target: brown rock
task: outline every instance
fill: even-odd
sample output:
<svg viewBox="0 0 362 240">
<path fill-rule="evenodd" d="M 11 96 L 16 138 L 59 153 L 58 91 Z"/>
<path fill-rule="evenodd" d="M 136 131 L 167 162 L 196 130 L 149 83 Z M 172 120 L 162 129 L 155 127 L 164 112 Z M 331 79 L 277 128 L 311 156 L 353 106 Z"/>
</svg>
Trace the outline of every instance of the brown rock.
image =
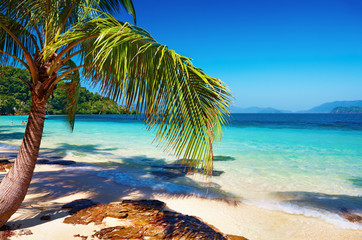
<svg viewBox="0 0 362 240">
<path fill-rule="evenodd" d="M 181 240 L 202 239 L 216 239 L 221 240 L 225 239 L 240 240 L 245 240 L 245 238 L 234 236 L 227 236 L 230 238 L 225 238 L 219 231 L 194 217 L 185 215 L 175 212 L 163 210 L 166 204 L 156 200 L 142 200 L 138 201 L 126 200 L 120 203 L 113 203 L 105 205 L 100 204 L 81 210 L 69 217 L 65 218 L 64 223 L 79 224 L 88 224 L 92 222 L 100 225 L 105 217 L 113 217 L 125 221 L 126 225 L 106 228 L 96 232 L 93 236 L 99 239 L 146 239 L 150 240 L 163 239 L 177 239 Z"/>
<path fill-rule="evenodd" d="M 118 227 L 111 227 L 102 229 L 94 234 L 93 237 L 97 237 L 100 239 L 142 239 L 143 235 L 142 227 L 140 226 L 126 227 L 120 226 L 116 226 Z"/>
<path fill-rule="evenodd" d="M 11 162 L 10 164 L 6 164 L 5 167 L 8 171 L 9 170 L 12 168 L 13 164 Z"/>
<path fill-rule="evenodd" d="M 226 238 L 228 240 L 247 240 L 249 239 L 240 236 L 232 235 L 227 235 Z"/>
<path fill-rule="evenodd" d="M 341 215 L 346 219 L 351 222 L 358 223 L 362 223 L 362 217 L 359 215 L 355 214 L 349 210 L 345 208 L 341 208 L 340 211 L 341 211 Z"/>
<path fill-rule="evenodd" d="M 87 240 L 88 238 L 88 236 L 83 236 L 79 234 L 75 235 L 74 236 L 74 237 L 78 237 L 82 239 L 80 240 Z"/>
<path fill-rule="evenodd" d="M 0 239 L 3 240 L 10 240 L 11 237 L 15 235 L 15 233 L 12 229 L 12 228 L 6 225 L 5 225 L 0 228 Z"/>
</svg>

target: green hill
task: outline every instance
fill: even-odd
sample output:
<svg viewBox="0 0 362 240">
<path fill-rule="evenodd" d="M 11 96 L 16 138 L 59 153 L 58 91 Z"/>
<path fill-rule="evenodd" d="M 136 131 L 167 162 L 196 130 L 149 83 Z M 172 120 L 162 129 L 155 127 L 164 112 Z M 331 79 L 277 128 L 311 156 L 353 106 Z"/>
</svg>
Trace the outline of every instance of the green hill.
<svg viewBox="0 0 362 240">
<path fill-rule="evenodd" d="M 0 83 L 0 115 L 15 114 L 27 114 L 30 109 L 30 93 L 28 88 L 19 78 L 29 81 L 30 77 L 29 73 L 24 69 L 15 68 L 6 66 L 1 68 Z M 85 87 L 81 87 L 78 105 L 77 114 L 122 114 L 135 113 L 134 111 L 130 112 L 124 107 L 120 106 L 114 101 L 99 94 L 88 91 Z M 65 114 L 64 108 L 65 104 L 66 93 L 64 89 L 58 86 L 54 93 L 54 98 L 49 100 L 47 107 L 48 114 Z"/>
</svg>

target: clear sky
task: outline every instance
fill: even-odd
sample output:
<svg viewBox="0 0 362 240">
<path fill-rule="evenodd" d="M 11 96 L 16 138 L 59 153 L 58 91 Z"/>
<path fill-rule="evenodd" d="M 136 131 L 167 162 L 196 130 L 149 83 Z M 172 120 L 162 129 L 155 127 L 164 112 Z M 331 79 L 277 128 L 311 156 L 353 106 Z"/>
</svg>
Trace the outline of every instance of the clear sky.
<svg viewBox="0 0 362 240">
<path fill-rule="evenodd" d="M 137 25 L 149 31 L 158 42 L 165 44 L 179 53 L 194 59 L 194 64 L 213 77 L 219 78 L 227 84 L 233 93 L 235 107 L 272 107 L 291 111 L 305 110 L 323 103 L 338 100 L 362 100 L 362 1 L 358 0 L 227 0 L 220 1 L 212 0 L 159 0 L 155 1 L 145 0 L 134 0 L 137 16 Z M 131 21 L 130 17 L 123 13 L 119 18 L 124 21 Z"/>
</svg>

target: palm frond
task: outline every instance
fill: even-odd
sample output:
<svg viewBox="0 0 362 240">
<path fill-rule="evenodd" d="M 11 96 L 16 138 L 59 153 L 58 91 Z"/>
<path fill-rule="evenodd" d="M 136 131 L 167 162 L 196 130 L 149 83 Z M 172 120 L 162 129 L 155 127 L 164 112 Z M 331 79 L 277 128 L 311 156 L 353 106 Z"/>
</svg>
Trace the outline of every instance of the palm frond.
<svg viewBox="0 0 362 240">
<path fill-rule="evenodd" d="M 82 42 L 84 69 L 84 75 L 92 84 L 100 84 L 104 94 L 117 101 L 121 101 L 130 109 L 141 111 L 146 115 L 146 122 L 149 129 L 156 129 L 156 140 L 164 146 L 167 150 L 171 150 L 177 157 L 182 156 L 186 163 L 200 166 L 210 174 L 212 167 L 213 154 L 212 145 L 215 139 L 221 136 L 221 126 L 227 122 L 231 94 L 223 82 L 207 75 L 200 69 L 193 66 L 190 59 L 182 56 L 155 41 L 145 30 L 129 24 L 123 24 L 107 14 L 107 17 L 97 18 L 73 29 L 68 33 L 64 34 L 61 43 L 69 46 L 73 43 Z"/>
<path fill-rule="evenodd" d="M 96 0 L 99 5 L 101 10 L 105 12 L 107 12 L 111 14 L 119 14 L 121 7 L 125 9 L 128 13 L 132 15 L 135 23 L 136 23 L 136 15 L 134 6 L 131 0 Z"/>
<path fill-rule="evenodd" d="M 0 12 L 0 50 L 8 53 L 24 61 L 25 61 L 24 54 L 24 50 L 30 54 L 34 53 L 37 47 L 36 43 L 35 36 L 29 32 L 27 28 L 20 23 L 13 19 L 5 15 Z"/>
<path fill-rule="evenodd" d="M 71 130 L 73 131 L 74 127 L 75 119 L 75 115 L 77 110 L 78 102 L 80 91 L 80 75 L 79 70 L 75 70 L 73 71 L 62 78 L 62 82 L 64 82 L 65 83 L 60 86 L 66 90 L 67 95 L 65 99 L 65 103 L 67 116 Z M 76 63 L 71 60 L 66 61 L 59 70 L 60 74 L 64 73 L 76 68 L 77 67 Z"/>
</svg>

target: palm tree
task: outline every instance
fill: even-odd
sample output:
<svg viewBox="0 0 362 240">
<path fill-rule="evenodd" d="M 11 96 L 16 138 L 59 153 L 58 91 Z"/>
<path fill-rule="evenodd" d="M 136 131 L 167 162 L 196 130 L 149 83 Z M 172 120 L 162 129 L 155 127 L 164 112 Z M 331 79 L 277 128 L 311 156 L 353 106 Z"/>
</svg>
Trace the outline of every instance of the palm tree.
<svg viewBox="0 0 362 240">
<path fill-rule="evenodd" d="M 46 105 L 58 83 L 62 82 L 68 93 L 66 110 L 71 128 L 73 129 L 81 78 L 91 84 L 100 86 L 103 95 L 107 96 L 145 114 L 145 121 L 149 129 L 156 128 L 156 140 L 163 143 L 166 149 L 183 158 L 185 163 L 200 167 L 209 173 L 212 168 L 213 153 L 212 146 L 214 139 L 221 137 L 221 128 L 226 120 L 231 95 L 225 85 L 219 80 L 206 75 L 202 70 L 193 66 L 190 59 L 180 55 L 155 41 L 148 32 L 132 24 L 120 22 L 111 15 L 124 8 L 136 18 L 132 0 L 0 0 L 0 65 L 21 65 L 28 70 L 31 76 L 30 81 L 22 80 L 29 88 L 31 95 L 31 108 L 24 138 L 14 165 L 0 184 L 0 226 L 2 226 L 20 206 L 25 196 L 31 180 L 38 155 L 44 124 Z"/>
</svg>

